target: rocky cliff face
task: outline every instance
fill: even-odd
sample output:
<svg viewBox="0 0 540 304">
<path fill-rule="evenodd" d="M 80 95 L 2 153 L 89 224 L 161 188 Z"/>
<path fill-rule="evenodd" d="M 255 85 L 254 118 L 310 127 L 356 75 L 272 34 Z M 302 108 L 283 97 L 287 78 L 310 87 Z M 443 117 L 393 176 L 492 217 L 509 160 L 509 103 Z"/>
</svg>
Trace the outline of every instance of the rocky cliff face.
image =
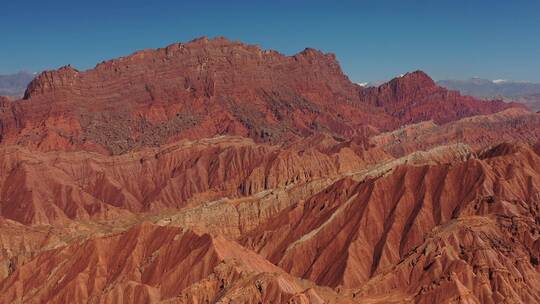
<svg viewBox="0 0 540 304">
<path fill-rule="evenodd" d="M 100 64 L 87 72 L 68 67 L 43 73 L 29 85 L 23 100 L 0 99 L 0 303 L 438 303 L 540 303 L 540 115 L 515 104 L 481 101 L 438 87 L 423 71 L 412 72 L 375 88 L 362 88 L 348 81 L 334 57 L 309 48 L 291 57 L 221 38 L 201 39 L 156 50 L 147 50 Z"/>
<path fill-rule="evenodd" d="M 3 125 L 2 134 L 4 143 L 25 145 L 44 150 L 69 150 L 80 149 L 117 154 L 141 147 L 158 145 L 181 139 L 191 139 L 221 135 L 238 135 L 252 138 L 258 142 L 285 142 L 322 132 L 341 137 L 353 137 L 363 125 L 382 130 L 394 129 L 404 123 L 411 123 L 429 119 L 442 123 L 473 115 L 496 112 L 511 106 L 502 102 L 484 102 L 439 88 L 428 76 L 421 72 L 410 73 L 378 88 L 364 89 L 352 83 L 343 73 L 334 55 L 308 48 L 292 57 L 221 38 L 212 39 L 202 38 L 183 44 L 174 44 L 162 49 L 140 51 L 129 56 L 101 63 L 93 69 L 81 72 L 70 66 L 42 73 L 28 86 L 24 99 L 3 107 L 1 119 Z"/>
</svg>

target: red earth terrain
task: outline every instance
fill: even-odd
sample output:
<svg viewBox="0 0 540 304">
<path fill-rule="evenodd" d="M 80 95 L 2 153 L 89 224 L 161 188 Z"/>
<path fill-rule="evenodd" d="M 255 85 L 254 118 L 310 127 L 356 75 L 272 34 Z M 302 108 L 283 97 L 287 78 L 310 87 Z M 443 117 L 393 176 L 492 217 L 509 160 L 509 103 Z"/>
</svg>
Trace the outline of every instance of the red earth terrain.
<svg viewBox="0 0 540 304">
<path fill-rule="evenodd" d="M 0 303 L 540 303 L 540 115 L 517 104 L 480 100 L 441 88 L 422 71 L 408 73 L 376 88 L 364 88 L 352 83 L 342 71 L 335 57 L 310 48 L 291 56 L 222 38 L 203 38 L 154 50 L 146 50 L 99 64 L 93 69 L 81 72 L 70 66 L 40 74 L 30 85 L 21 101 L 0 97 Z"/>
</svg>

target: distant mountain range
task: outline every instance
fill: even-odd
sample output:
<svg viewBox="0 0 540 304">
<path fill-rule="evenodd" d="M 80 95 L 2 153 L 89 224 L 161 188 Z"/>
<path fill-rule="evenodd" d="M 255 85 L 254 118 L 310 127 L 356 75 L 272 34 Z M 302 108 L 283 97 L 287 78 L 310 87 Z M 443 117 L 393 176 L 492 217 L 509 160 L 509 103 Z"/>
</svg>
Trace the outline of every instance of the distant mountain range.
<svg viewBox="0 0 540 304">
<path fill-rule="evenodd" d="M 459 90 L 462 94 L 487 99 L 501 99 L 507 101 L 516 101 L 526 104 L 531 110 L 538 111 L 540 110 L 540 83 L 500 80 L 492 80 L 477 78 L 472 78 L 467 80 L 443 80 L 436 82 L 441 86 L 454 90 Z"/>
<path fill-rule="evenodd" d="M 30 82 L 36 75 L 36 73 L 24 72 L 19 72 L 19 73 L 7 75 L 0 75 L 0 96 L 22 97 L 27 86 Z"/>
</svg>

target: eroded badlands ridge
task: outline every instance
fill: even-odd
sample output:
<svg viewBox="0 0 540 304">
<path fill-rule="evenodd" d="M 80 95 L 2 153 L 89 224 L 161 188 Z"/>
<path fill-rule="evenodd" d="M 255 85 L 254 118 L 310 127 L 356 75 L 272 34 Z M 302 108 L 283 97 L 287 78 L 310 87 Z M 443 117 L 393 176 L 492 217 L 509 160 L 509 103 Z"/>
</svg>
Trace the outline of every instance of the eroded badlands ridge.
<svg viewBox="0 0 540 304">
<path fill-rule="evenodd" d="M 3 302 L 107 302 L 160 302 L 197 303 L 206 301 L 224 303 L 280 303 L 387 302 L 450 303 L 464 301 L 483 303 L 530 303 L 540 300 L 538 263 L 540 248 L 538 221 L 540 214 L 540 157 L 531 145 L 501 144 L 488 149 L 475 151 L 462 144 L 411 154 L 397 159 L 390 157 L 370 163 L 359 158 L 349 160 L 359 166 L 335 170 L 329 165 L 325 176 L 304 174 L 313 163 L 319 164 L 328 154 L 295 165 L 292 179 L 285 176 L 253 193 L 241 190 L 245 180 L 231 180 L 237 187 L 224 188 L 210 183 L 199 190 L 206 195 L 183 206 L 156 205 L 154 212 L 142 212 L 136 204 L 117 204 L 114 193 L 124 196 L 144 188 L 135 184 L 110 192 L 106 172 L 89 188 L 80 187 L 81 195 L 69 189 L 69 178 L 65 185 L 46 185 L 55 195 L 49 199 L 21 200 L 21 205 L 46 211 L 23 210 L 24 214 L 41 214 L 35 218 L 51 225 L 25 225 L 6 219 L 2 225 L 4 254 L 2 258 L 3 276 L 0 286 Z M 79 169 L 80 153 L 69 152 L 54 164 L 66 171 L 88 171 Z M 48 193 L 35 182 L 22 181 L 21 193 Z M 21 166 L 42 166 L 52 154 L 46 153 Z M 119 173 L 135 169 L 116 160 L 119 166 L 110 170 Z M 80 196 L 87 196 L 102 207 L 86 207 Z M 170 179 L 167 187 L 182 189 L 183 182 Z M 205 199 L 211 192 L 220 193 L 217 200 Z M 31 217 L 15 218 L 8 208 L 7 216 L 23 222 Z M 83 211 L 69 213 L 69 206 Z M 337 163 L 340 155 L 330 154 Z M 13 188 L 7 192 L 17 196 Z M 14 199 L 7 206 L 18 204 Z"/>
<path fill-rule="evenodd" d="M 82 72 L 70 67 L 43 73 L 28 88 L 24 100 L 0 99 L 0 303 L 536 303 L 540 300 L 540 115 L 515 104 L 482 101 L 440 88 L 422 71 L 409 73 L 377 88 L 365 89 L 351 83 L 341 71 L 335 57 L 309 48 L 291 57 L 220 38 L 201 39 L 156 50 L 148 50 L 100 64 L 94 69 Z"/>
<path fill-rule="evenodd" d="M 316 303 L 315 298 L 324 301 L 426 302 L 463 297 L 496 303 L 502 298 L 514 303 L 536 301 L 539 295 L 535 288 L 538 277 L 538 217 L 539 157 L 532 146 L 502 144 L 486 150 L 469 148 L 465 143 L 448 146 L 439 145 L 426 152 L 418 151 L 401 157 L 390 154 L 396 147 L 380 140 L 395 133 L 377 135 L 364 149 L 351 142 L 341 142 L 322 136 L 300 142 L 287 148 L 256 144 L 250 140 L 229 137 L 182 143 L 120 156 L 106 156 L 86 152 L 30 153 L 14 146 L 3 153 L 3 172 L 10 172 L 2 181 L 2 217 L 7 218 L 2 226 L 4 255 L 1 262 L 5 280 L 0 284 L 5 303 L 17 300 L 63 302 L 69 299 L 76 302 L 97 301 L 174 301 L 186 304 L 206 299 L 212 302 L 235 298 L 240 301 L 286 302 L 300 297 L 307 303 Z M 160 226 L 179 227 L 173 235 L 187 231 L 199 236 L 225 239 L 233 246 L 245 246 L 232 260 L 222 256 L 202 274 L 195 265 L 187 266 L 195 272 L 177 271 L 199 279 L 185 285 L 162 288 L 167 277 L 177 270 L 164 265 L 153 280 L 132 278 L 133 267 L 140 268 L 159 256 L 167 260 L 173 243 L 165 240 L 154 249 L 157 235 L 167 235 L 158 227 L 156 237 L 142 237 L 138 232 L 121 232 L 127 229 L 148 229 L 153 226 L 140 221 L 150 221 Z M 475 118 L 475 124 L 506 124 L 509 133 L 516 118 L 538 120 L 537 114 L 513 112 Z M 254 255 L 264 264 L 274 264 L 275 270 L 257 270 L 236 263 Z M 141 248 L 144 256 L 135 261 L 122 250 L 124 246 Z M 459 252 L 440 260 L 423 247 Z M 451 242 L 436 233 L 449 230 L 453 239 L 464 244 L 447 243 L 433 247 L 430 242 Z M 112 269 L 110 263 L 122 268 L 120 275 L 95 272 L 100 268 Z M 66 264 L 55 277 L 45 276 L 52 268 Z M 476 257 L 479 246 L 487 246 L 488 256 Z M 43 267 L 43 278 L 34 281 L 36 267 Z M 454 123 L 462 128 L 472 122 L 467 118 Z M 180 246 L 189 256 L 195 248 L 185 244 Z M 442 269 L 427 271 L 435 259 Z M 109 239 L 120 243 L 92 247 Z M 408 264 L 402 261 L 412 256 L 417 260 Z M 429 129 L 423 136 L 439 136 Z M 208 246 L 200 252 L 213 256 Z M 538 134 L 530 122 L 530 134 Z M 95 280 L 91 287 L 83 277 Z M 318 290 L 318 285 L 335 288 Z M 231 277 L 229 271 L 243 273 Z M 410 274 L 423 279 L 407 279 Z M 97 260 L 88 254 L 103 256 Z M 60 279 L 61 286 L 51 283 Z"/>
</svg>

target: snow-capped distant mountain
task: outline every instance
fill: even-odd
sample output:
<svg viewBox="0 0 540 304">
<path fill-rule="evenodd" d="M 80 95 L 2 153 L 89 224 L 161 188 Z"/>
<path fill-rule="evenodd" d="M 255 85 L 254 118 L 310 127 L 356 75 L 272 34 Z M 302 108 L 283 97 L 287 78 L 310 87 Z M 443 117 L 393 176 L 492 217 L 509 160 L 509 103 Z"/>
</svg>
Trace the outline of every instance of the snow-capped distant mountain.
<svg viewBox="0 0 540 304">
<path fill-rule="evenodd" d="M 31 80 L 35 78 L 37 73 L 25 72 L 19 72 L 19 73 L 8 75 L 0 75 L 0 96 L 22 97 L 27 86 Z"/>
<path fill-rule="evenodd" d="M 540 83 L 535 83 L 523 81 L 514 81 L 501 79 L 491 80 L 479 78 L 472 78 L 467 80 L 444 80 L 438 81 L 438 85 L 454 90 L 458 90 L 463 94 L 488 99 L 499 98 L 508 101 L 515 101 L 523 103 L 528 106 L 531 110 L 538 111 L 540 110 Z"/>
<path fill-rule="evenodd" d="M 444 80 L 438 81 L 439 85 L 455 90 L 458 90 L 465 94 L 479 97 L 488 98 L 500 96 L 510 97 L 527 95 L 540 93 L 540 83 L 536 83 L 520 81 L 514 81 L 499 79 L 495 80 L 491 80 L 479 78 L 472 78 L 468 80 Z"/>
</svg>

